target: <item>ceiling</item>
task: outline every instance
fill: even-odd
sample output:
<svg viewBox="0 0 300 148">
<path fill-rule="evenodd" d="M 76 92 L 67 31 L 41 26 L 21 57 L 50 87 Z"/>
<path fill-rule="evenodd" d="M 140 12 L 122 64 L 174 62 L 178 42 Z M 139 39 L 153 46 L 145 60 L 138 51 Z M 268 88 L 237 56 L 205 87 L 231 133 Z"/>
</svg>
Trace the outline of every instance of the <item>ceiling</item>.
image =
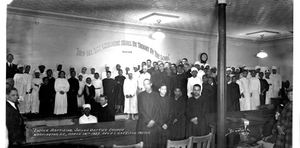
<svg viewBox="0 0 300 148">
<path fill-rule="evenodd" d="M 217 8 L 218 8 L 216 0 L 15 0 L 10 4 L 8 6 L 8 11 L 19 10 L 33 10 L 37 12 L 49 12 L 59 14 L 59 16 L 70 15 L 96 19 L 109 22 L 111 21 L 126 24 L 153 27 L 169 30 L 195 33 L 200 34 L 211 34 L 216 35 L 218 30 L 217 18 L 218 18 Z M 264 39 L 273 40 L 273 39 L 288 38 L 293 36 L 293 0 L 227 0 L 226 13 L 226 18 L 227 36 L 238 38 L 254 40 L 260 40 L 261 38 L 260 34 L 246 35 L 248 33 L 264 31 L 273 31 L 279 33 L 264 33 Z M 164 23 L 162 19 L 162 24 L 157 24 L 157 22 L 148 22 L 140 21 L 139 19 L 152 13 L 159 13 L 179 16 L 179 19 L 169 22 Z"/>
</svg>

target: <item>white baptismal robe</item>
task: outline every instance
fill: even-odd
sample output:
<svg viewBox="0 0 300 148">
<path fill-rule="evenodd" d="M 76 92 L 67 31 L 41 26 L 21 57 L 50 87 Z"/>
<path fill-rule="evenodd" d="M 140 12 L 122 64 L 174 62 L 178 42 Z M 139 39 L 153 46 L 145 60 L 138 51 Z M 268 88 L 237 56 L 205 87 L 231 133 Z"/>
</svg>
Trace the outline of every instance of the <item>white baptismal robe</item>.
<svg viewBox="0 0 300 148">
<path fill-rule="evenodd" d="M 143 83 L 145 79 L 149 79 L 150 80 L 151 79 L 151 75 L 147 72 L 145 73 L 140 74 L 139 78 L 138 79 L 138 86 L 139 92 L 146 90 L 145 89 Z"/>
<path fill-rule="evenodd" d="M 86 116 L 85 114 L 83 115 L 79 118 L 79 124 L 86 124 L 97 123 L 98 122 L 96 117 L 92 115 Z"/>
<path fill-rule="evenodd" d="M 271 74 L 270 77 L 273 81 L 274 85 L 273 86 L 273 97 L 278 97 L 279 96 L 279 92 L 282 86 L 282 79 L 281 75 L 277 74 Z"/>
<path fill-rule="evenodd" d="M 257 108 L 260 104 L 260 95 L 261 91 L 260 93 L 261 89 L 260 91 L 261 87 L 260 89 L 261 85 L 260 87 L 260 81 L 259 79 L 255 77 L 251 77 L 249 80 L 250 95 L 251 94 L 252 94 L 251 99 L 251 110 L 256 110 Z"/>
<path fill-rule="evenodd" d="M 274 95 L 273 91 L 274 83 L 272 79 L 270 77 L 269 79 L 265 78 L 265 79 L 268 83 L 269 85 L 269 89 L 266 93 L 266 102 L 264 103 L 269 104 L 271 104 L 271 98 L 275 97 L 272 95 Z"/>
<path fill-rule="evenodd" d="M 136 79 L 125 79 L 123 89 L 125 98 L 124 107 L 124 113 L 135 114 L 138 112 L 137 103 L 137 83 Z M 126 98 L 126 95 L 130 95 L 133 97 L 129 98 Z"/>
<path fill-rule="evenodd" d="M 249 110 L 251 109 L 250 96 L 249 80 L 250 79 L 248 79 L 244 77 L 240 78 L 240 80 L 243 90 L 240 90 L 241 93 L 243 93 L 244 97 L 243 99 L 242 97 L 240 101 L 241 111 L 245 110 Z"/>
<path fill-rule="evenodd" d="M 102 79 L 101 81 L 98 77 L 98 79 L 94 79 L 92 82 L 92 84 L 95 88 L 95 95 L 94 99 L 98 102 L 100 101 L 100 97 L 103 93 L 103 88 Z"/>
</svg>

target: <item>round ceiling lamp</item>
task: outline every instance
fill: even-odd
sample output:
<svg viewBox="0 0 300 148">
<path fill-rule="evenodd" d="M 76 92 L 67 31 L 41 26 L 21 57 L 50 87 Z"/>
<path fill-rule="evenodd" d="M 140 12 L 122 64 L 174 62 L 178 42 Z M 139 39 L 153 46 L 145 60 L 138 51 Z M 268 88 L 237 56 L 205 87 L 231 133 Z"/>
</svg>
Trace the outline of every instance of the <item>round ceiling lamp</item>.
<svg viewBox="0 0 300 148">
<path fill-rule="evenodd" d="M 163 32 L 162 33 L 160 29 L 158 29 L 153 33 L 152 33 L 151 37 L 156 40 L 161 40 L 165 38 L 165 34 Z M 157 20 L 157 23 L 160 24 L 161 20 Z"/>
<path fill-rule="evenodd" d="M 263 49 L 261 49 L 261 51 L 259 53 L 258 52 L 256 56 L 259 58 L 264 58 L 268 57 L 268 54 L 267 53 L 263 51 Z M 262 40 L 263 40 L 263 38 L 264 34 L 262 34 L 260 35 Z"/>
<path fill-rule="evenodd" d="M 264 58 L 268 57 L 268 54 L 262 50 L 258 53 L 257 54 L 256 56 L 259 58 Z"/>
<path fill-rule="evenodd" d="M 153 39 L 157 40 L 161 40 L 165 38 L 165 34 L 163 32 L 162 33 L 160 29 L 156 29 L 158 30 L 154 32 L 151 36 Z"/>
</svg>

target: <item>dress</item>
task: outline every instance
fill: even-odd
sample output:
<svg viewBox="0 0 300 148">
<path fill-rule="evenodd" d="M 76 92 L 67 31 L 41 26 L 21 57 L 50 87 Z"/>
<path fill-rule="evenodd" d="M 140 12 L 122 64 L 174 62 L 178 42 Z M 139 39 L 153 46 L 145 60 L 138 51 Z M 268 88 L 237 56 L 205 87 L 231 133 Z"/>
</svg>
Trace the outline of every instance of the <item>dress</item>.
<svg viewBox="0 0 300 148">
<path fill-rule="evenodd" d="M 40 112 L 39 110 L 40 115 L 44 116 L 42 117 L 47 117 L 53 115 L 53 110 L 54 108 L 52 107 L 55 107 L 49 104 L 54 104 L 54 94 L 52 90 L 52 87 L 54 86 L 47 84 L 49 85 L 42 85 L 40 88 L 39 94 L 40 104 Z"/>
<path fill-rule="evenodd" d="M 27 93 L 24 97 L 25 108 L 24 111 L 25 113 L 29 113 L 31 110 L 31 103 L 30 105 L 31 101 L 31 86 L 32 76 L 29 74 L 28 73 L 24 73 L 24 82 L 25 80 L 27 84 L 26 87 L 26 91 Z"/>
<path fill-rule="evenodd" d="M 78 107 L 82 107 L 83 105 L 84 103 L 85 105 L 85 101 L 83 93 L 85 85 L 85 82 L 81 81 L 79 81 L 79 88 L 78 92 L 77 98 Z M 78 96 L 78 95 L 82 95 L 80 96 Z"/>
<path fill-rule="evenodd" d="M 292 148 L 292 127 L 293 121 L 292 123 L 293 113 L 293 103 L 292 101 L 287 103 L 281 113 L 281 114 L 278 119 L 277 124 L 278 125 L 280 126 L 285 134 L 284 135 L 280 135 L 278 134 L 276 142 L 274 148 Z"/>
<path fill-rule="evenodd" d="M 92 115 L 86 116 L 85 114 L 83 115 L 79 118 L 79 124 L 88 124 L 97 123 L 98 121 L 97 122 L 97 117 L 96 117 Z"/>
<path fill-rule="evenodd" d="M 259 79 L 255 77 L 251 77 L 249 80 L 249 85 L 250 93 L 252 93 L 250 107 L 251 105 L 251 110 L 256 110 L 259 105 L 260 105 L 260 101 L 261 87 Z"/>
<path fill-rule="evenodd" d="M 240 99 L 240 107 L 241 111 L 248 110 L 252 109 L 251 108 L 250 99 L 250 92 L 249 83 L 249 79 L 248 79 L 244 77 L 243 76 L 240 80 L 241 84 L 243 89 L 240 89 L 241 93 L 245 94 L 244 95 L 244 97 Z"/>
<path fill-rule="evenodd" d="M 282 79 L 281 75 L 277 74 L 271 74 L 270 77 L 273 81 L 274 85 L 273 86 L 273 95 L 274 97 L 278 97 L 279 96 L 279 92 L 282 86 Z"/>
<path fill-rule="evenodd" d="M 77 97 L 78 92 L 79 88 L 79 81 L 75 78 L 70 77 L 72 78 L 68 79 L 69 84 L 70 88 L 69 86 L 69 91 L 67 93 L 68 106 L 67 113 L 71 115 L 72 115 L 76 114 L 78 110 Z"/>
<path fill-rule="evenodd" d="M 138 112 L 137 105 L 137 83 L 136 79 L 125 79 L 123 88 L 125 100 L 124 105 L 124 113 L 132 114 L 136 114 Z M 126 98 L 126 95 L 130 95 L 133 97 L 129 98 Z"/>
<path fill-rule="evenodd" d="M 239 100 L 241 96 L 240 97 L 240 92 L 239 85 L 237 83 L 231 82 L 231 83 L 227 85 L 227 112 L 240 111 L 240 104 Z"/>
<path fill-rule="evenodd" d="M 39 113 L 39 108 L 40 104 L 38 103 L 40 103 L 39 98 L 39 91 L 42 83 L 42 79 L 38 78 L 33 78 L 31 84 L 32 89 L 31 98 L 31 113 Z"/>
<path fill-rule="evenodd" d="M 275 97 L 272 95 L 274 95 L 273 90 L 274 84 L 273 80 L 269 78 L 270 79 L 265 78 L 269 85 L 269 89 L 266 93 L 266 102 L 264 103 L 269 104 L 271 104 L 271 98 Z"/>
<path fill-rule="evenodd" d="M 116 76 L 115 79 L 116 82 L 118 82 L 118 85 L 117 85 L 114 93 L 117 95 L 116 98 L 116 102 L 115 106 L 116 105 L 124 106 L 124 94 L 123 90 L 124 80 L 127 78 L 124 76 Z"/>
<path fill-rule="evenodd" d="M 99 102 L 100 101 L 100 97 L 103 93 L 103 88 L 102 79 L 101 81 L 98 77 L 98 79 L 94 79 L 92 82 L 92 84 L 95 88 L 95 97 L 94 98 L 96 102 Z"/>
<path fill-rule="evenodd" d="M 27 89 L 27 84 L 28 82 L 26 81 L 25 74 L 20 73 L 16 73 L 18 74 L 15 74 L 13 80 L 14 78 L 14 86 L 18 91 L 19 98 L 23 100 L 21 101 L 19 101 L 19 109 L 21 114 L 25 113 L 25 108 L 26 104 L 25 99 L 24 101 L 26 95 Z"/>
<path fill-rule="evenodd" d="M 55 86 L 54 87 L 56 92 L 55 101 L 54 114 L 58 115 L 61 114 L 66 114 L 67 112 L 67 105 L 68 107 L 67 100 L 67 93 L 69 90 L 70 86 L 68 80 L 64 78 L 57 78 L 55 82 Z M 64 93 L 65 94 L 60 94 L 60 91 L 63 91 Z"/>
</svg>

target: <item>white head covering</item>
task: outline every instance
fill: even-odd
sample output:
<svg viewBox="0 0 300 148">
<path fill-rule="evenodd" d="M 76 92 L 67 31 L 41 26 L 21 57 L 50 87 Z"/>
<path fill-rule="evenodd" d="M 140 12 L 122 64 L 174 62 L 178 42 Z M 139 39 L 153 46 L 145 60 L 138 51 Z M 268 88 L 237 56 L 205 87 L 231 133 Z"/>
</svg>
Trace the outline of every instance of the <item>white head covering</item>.
<svg viewBox="0 0 300 148">
<path fill-rule="evenodd" d="M 198 73 L 198 69 L 196 67 L 192 67 L 191 69 L 191 73 L 193 71 L 197 71 Z"/>
<path fill-rule="evenodd" d="M 194 65 L 198 65 L 201 66 L 201 65 L 200 61 L 196 61 L 194 64 Z"/>
<path fill-rule="evenodd" d="M 40 70 L 36 69 L 35 68 L 34 73 L 40 73 Z"/>
<path fill-rule="evenodd" d="M 265 70 L 265 73 L 270 73 L 270 70 Z"/>
<path fill-rule="evenodd" d="M 203 65 L 205 66 L 203 67 L 211 66 L 207 63 Z"/>
<path fill-rule="evenodd" d="M 110 65 L 109 64 L 105 64 L 105 67 L 110 67 Z"/>
<path fill-rule="evenodd" d="M 18 64 L 17 67 L 17 68 L 24 67 L 22 64 Z"/>
<path fill-rule="evenodd" d="M 255 70 L 258 69 L 262 68 L 258 65 L 256 67 L 255 65 Z"/>
<path fill-rule="evenodd" d="M 229 67 L 225 69 L 227 70 L 225 71 L 231 71 L 233 70 Z"/>
<path fill-rule="evenodd" d="M 87 108 L 91 109 L 91 105 L 89 104 L 83 104 L 83 109 Z"/>
<path fill-rule="evenodd" d="M 132 73 L 133 75 L 134 71 L 130 69 L 128 72 L 129 73 L 127 74 Z"/>
<path fill-rule="evenodd" d="M 277 66 L 272 66 L 272 69 L 276 69 L 277 71 Z"/>
</svg>

